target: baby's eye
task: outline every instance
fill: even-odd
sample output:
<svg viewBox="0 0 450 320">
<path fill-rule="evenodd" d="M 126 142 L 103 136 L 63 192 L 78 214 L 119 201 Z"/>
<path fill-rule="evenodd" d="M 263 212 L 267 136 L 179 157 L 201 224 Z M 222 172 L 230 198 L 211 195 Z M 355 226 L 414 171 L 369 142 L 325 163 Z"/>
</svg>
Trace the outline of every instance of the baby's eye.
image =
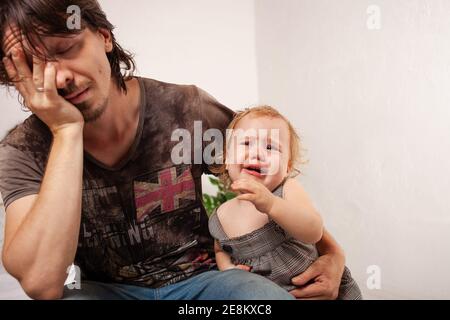
<svg viewBox="0 0 450 320">
<path fill-rule="evenodd" d="M 266 148 L 267 148 L 267 150 L 279 151 L 278 150 L 278 149 L 275 145 L 269 144 L 268 144 Z"/>
<path fill-rule="evenodd" d="M 250 144 L 250 142 L 248 141 L 243 141 L 242 143 L 241 141 L 241 145 L 249 146 Z"/>
</svg>

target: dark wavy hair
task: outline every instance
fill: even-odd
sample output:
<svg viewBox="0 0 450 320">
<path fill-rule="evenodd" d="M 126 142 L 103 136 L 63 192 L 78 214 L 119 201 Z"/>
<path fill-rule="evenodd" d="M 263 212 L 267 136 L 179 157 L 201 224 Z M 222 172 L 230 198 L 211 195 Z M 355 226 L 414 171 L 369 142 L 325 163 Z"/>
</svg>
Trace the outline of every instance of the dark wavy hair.
<svg viewBox="0 0 450 320">
<path fill-rule="evenodd" d="M 107 55 L 111 68 L 112 76 L 118 88 L 126 92 L 126 88 L 125 81 L 131 77 L 135 70 L 135 64 L 132 54 L 125 50 L 117 43 L 113 33 L 114 26 L 108 20 L 105 14 L 96 0 L 0 0 L 0 40 L 1 44 L 0 53 L 0 59 L 3 59 L 5 52 L 3 52 L 3 43 L 7 27 L 16 26 L 21 33 L 16 35 L 23 41 L 28 42 L 31 46 L 28 53 L 39 57 L 45 60 L 55 60 L 50 55 L 41 37 L 50 36 L 54 36 L 69 37 L 75 34 L 81 33 L 86 27 L 93 31 L 96 31 L 101 28 L 108 30 L 111 34 L 113 47 L 112 51 L 107 53 Z M 79 6 L 81 13 L 81 29 L 76 29 L 72 30 L 67 27 L 67 21 L 72 15 L 67 9 L 73 5 Z M 0 85 L 12 86 L 15 83 L 8 77 L 3 63 L 0 63 Z M 38 45 L 44 49 L 44 52 L 39 52 L 35 49 Z"/>
</svg>

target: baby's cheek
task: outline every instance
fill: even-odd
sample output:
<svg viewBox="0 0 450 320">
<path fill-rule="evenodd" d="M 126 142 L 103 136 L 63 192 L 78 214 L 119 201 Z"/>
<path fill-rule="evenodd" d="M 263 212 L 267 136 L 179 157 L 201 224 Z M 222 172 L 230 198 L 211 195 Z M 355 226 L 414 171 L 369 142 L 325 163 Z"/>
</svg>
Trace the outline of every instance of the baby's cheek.
<svg viewBox="0 0 450 320">
<path fill-rule="evenodd" d="M 276 175 L 280 173 L 280 168 L 281 170 L 280 164 L 281 164 L 279 156 L 276 155 L 272 155 L 270 158 L 269 163 L 270 161 L 270 166 L 269 168 L 268 175 Z"/>
<path fill-rule="evenodd" d="M 227 152 L 226 163 L 229 164 L 239 164 L 243 163 L 243 159 L 245 159 L 245 150 L 238 146 L 234 144 L 232 144 L 227 148 Z"/>
</svg>

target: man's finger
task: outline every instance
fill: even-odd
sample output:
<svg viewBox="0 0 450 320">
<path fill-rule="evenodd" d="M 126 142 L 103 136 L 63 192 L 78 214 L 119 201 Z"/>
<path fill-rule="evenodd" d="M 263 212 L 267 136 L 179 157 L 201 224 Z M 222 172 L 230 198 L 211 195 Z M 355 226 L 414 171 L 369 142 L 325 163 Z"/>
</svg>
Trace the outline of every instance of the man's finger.
<svg viewBox="0 0 450 320">
<path fill-rule="evenodd" d="M 323 288 L 318 284 L 314 283 L 307 286 L 300 288 L 295 289 L 289 292 L 293 295 L 298 299 L 310 298 L 314 298 L 325 297 L 324 294 L 324 288 Z"/>
<path fill-rule="evenodd" d="M 33 56 L 33 81 L 35 88 L 44 88 L 44 77 L 45 63 L 40 59 L 35 56 Z"/>
<path fill-rule="evenodd" d="M 313 266 L 315 265 L 311 265 L 308 269 L 299 275 L 298 275 L 293 278 L 292 279 L 292 283 L 297 286 L 303 286 L 320 275 L 320 271 Z"/>
<path fill-rule="evenodd" d="M 17 80 L 21 82 L 23 86 L 23 88 L 26 92 L 26 94 L 33 93 L 34 91 L 34 85 L 32 79 L 32 74 L 27 64 L 23 51 L 16 48 L 12 49 L 12 60 L 14 64 L 17 71 Z"/>
<path fill-rule="evenodd" d="M 55 66 L 51 63 L 47 63 L 44 72 L 44 91 L 48 94 L 52 95 L 56 95 L 57 94 L 56 81 L 56 71 Z"/>
<path fill-rule="evenodd" d="M 13 63 L 11 59 L 7 57 L 4 57 L 3 60 L 4 66 L 10 80 L 13 81 L 16 88 L 22 96 L 25 96 L 25 91 L 23 87 L 22 83 L 18 82 L 18 74 L 16 68 Z"/>
</svg>

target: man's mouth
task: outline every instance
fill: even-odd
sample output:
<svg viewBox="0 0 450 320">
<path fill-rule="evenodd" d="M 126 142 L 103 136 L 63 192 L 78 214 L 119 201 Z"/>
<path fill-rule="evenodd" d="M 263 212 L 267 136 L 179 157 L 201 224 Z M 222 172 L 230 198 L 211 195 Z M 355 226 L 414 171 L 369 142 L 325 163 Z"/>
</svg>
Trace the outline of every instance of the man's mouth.
<svg viewBox="0 0 450 320">
<path fill-rule="evenodd" d="M 82 102 L 89 89 L 89 87 L 86 87 L 85 89 L 79 90 L 68 95 L 64 96 L 64 99 L 72 103 L 72 104 L 76 104 Z"/>
</svg>

